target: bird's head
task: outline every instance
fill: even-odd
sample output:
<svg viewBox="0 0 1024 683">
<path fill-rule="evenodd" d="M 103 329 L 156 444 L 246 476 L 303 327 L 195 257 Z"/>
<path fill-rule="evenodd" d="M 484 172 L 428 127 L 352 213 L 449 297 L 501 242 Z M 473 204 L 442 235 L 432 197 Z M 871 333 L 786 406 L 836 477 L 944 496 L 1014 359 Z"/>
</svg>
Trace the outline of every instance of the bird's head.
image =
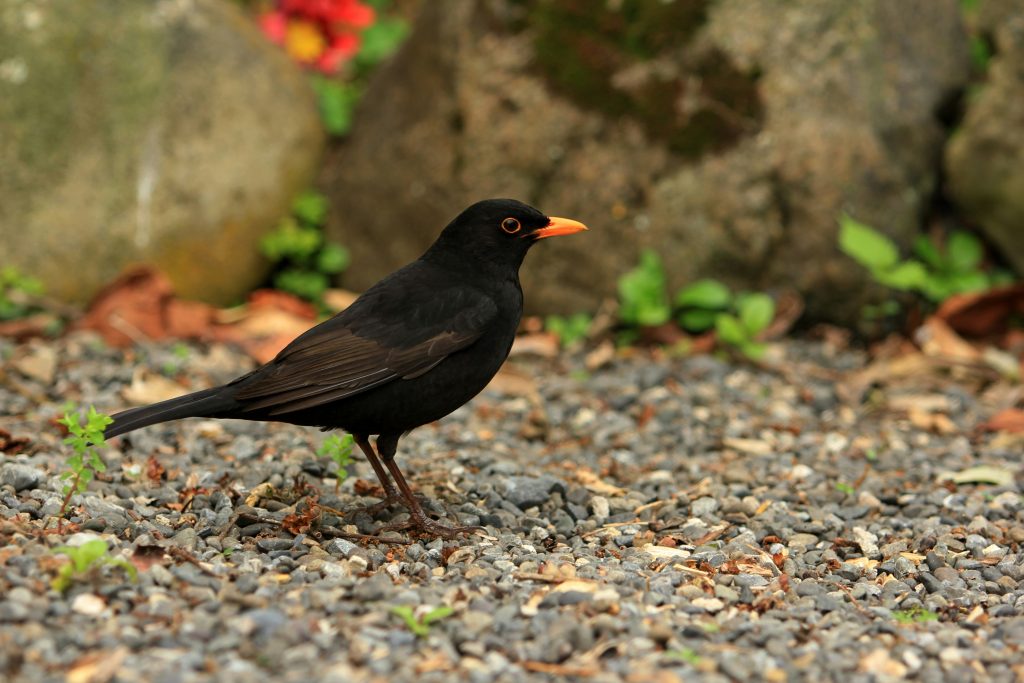
<svg viewBox="0 0 1024 683">
<path fill-rule="evenodd" d="M 510 264 L 517 269 L 531 245 L 542 239 L 588 230 L 586 226 L 574 220 L 547 216 L 537 209 L 515 199 L 490 199 L 475 203 L 458 215 L 444 230 L 427 255 L 441 253 L 471 256 L 475 260 L 498 264 Z"/>
</svg>

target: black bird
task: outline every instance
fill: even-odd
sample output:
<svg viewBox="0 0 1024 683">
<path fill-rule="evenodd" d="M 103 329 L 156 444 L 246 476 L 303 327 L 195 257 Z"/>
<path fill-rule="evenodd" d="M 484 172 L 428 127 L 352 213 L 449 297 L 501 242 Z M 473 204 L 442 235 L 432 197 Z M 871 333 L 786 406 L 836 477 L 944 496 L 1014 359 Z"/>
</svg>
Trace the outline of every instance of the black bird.
<svg viewBox="0 0 1024 683">
<path fill-rule="evenodd" d="M 267 364 L 225 385 L 116 414 L 105 435 L 110 438 L 152 424 L 188 417 L 225 418 L 273 421 L 349 431 L 371 464 L 389 499 L 404 498 L 413 527 L 448 537 L 467 528 L 451 528 L 428 518 L 394 460 L 399 439 L 412 429 L 445 416 L 467 402 L 488 384 L 508 355 L 522 314 L 523 299 L 518 270 L 529 248 L 540 239 L 587 230 L 581 222 L 547 216 L 535 208 L 513 199 L 490 199 L 469 206 L 445 228 L 432 246 L 417 260 L 377 282 L 344 311 L 301 334 Z M 375 451 L 368 438 L 377 434 Z"/>
</svg>

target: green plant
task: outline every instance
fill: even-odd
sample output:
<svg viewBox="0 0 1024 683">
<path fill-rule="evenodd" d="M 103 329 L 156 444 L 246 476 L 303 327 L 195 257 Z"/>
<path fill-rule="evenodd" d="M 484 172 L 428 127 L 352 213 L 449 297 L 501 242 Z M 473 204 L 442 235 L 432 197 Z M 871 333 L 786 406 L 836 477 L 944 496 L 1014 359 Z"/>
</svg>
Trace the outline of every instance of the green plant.
<svg viewBox="0 0 1024 683">
<path fill-rule="evenodd" d="M 905 624 L 934 622 L 939 620 L 939 614 L 919 606 L 915 606 L 904 610 L 896 610 L 892 612 L 892 616 L 898 623 Z"/>
<path fill-rule="evenodd" d="M 333 79 L 318 75 L 312 78 L 312 82 L 323 124 L 328 133 L 333 136 L 345 136 L 349 131 L 352 124 L 354 111 L 362 93 L 362 89 L 354 83 L 344 83 Z"/>
<path fill-rule="evenodd" d="M 898 249 L 893 241 L 875 229 L 844 214 L 840 220 L 839 246 L 841 250 L 870 271 L 873 278 L 882 285 L 896 290 L 917 292 L 929 300 L 938 303 L 957 293 L 986 290 L 1006 281 L 1003 275 L 986 273 L 980 268 L 983 255 L 982 243 L 972 234 L 959 230 L 951 232 L 943 248 L 924 236 L 919 236 L 914 243 L 915 258 L 901 260 Z"/>
<path fill-rule="evenodd" d="M 137 568 L 123 558 L 111 556 L 106 542 L 100 539 L 93 539 L 76 546 L 59 546 L 54 548 L 52 552 L 66 555 L 70 561 L 61 566 L 56 576 L 51 582 L 51 586 L 59 592 L 64 592 L 71 586 L 76 579 L 82 577 L 98 567 L 107 566 L 116 566 L 122 568 L 134 582 L 137 577 Z"/>
<path fill-rule="evenodd" d="M 675 298 L 676 306 L 681 309 L 677 319 L 681 327 L 692 333 L 699 333 L 714 328 L 721 343 L 734 347 L 747 358 L 757 359 L 763 356 L 767 346 L 757 340 L 758 335 L 765 330 L 774 318 L 776 305 L 771 297 L 762 293 L 745 293 L 733 294 L 727 286 L 715 280 L 705 279 L 693 283 L 680 291 Z"/>
<path fill-rule="evenodd" d="M 38 279 L 21 274 L 19 270 L 12 266 L 7 266 L 0 269 L 0 320 L 8 320 L 23 317 L 33 312 L 34 308 L 30 299 L 43 293 L 43 288 L 41 283 Z"/>
<path fill-rule="evenodd" d="M 648 249 L 641 252 L 640 261 L 637 267 L 620 277 L 618 281 L 618 288 L 620 303 L 619 315 L 622 322 L 630 327 L 651 327 L 665 324 L 671 318 L 671 308 L 667 288 L 667 279 L 659 256 L 655 251 Z"/>
<path fill-rule="evenodd" d="M 409 606 L 396 606 L 391 608 L 391 613 L 397 615 L 402 619 L 409 630 L 418 637 L 425 637 L 429 634 L 430 626 L 436 622 L 451 615 L 454 611 L 452 607 L 448 606 L 441 606 L 433 608 L 417 617 L 414 608 Z"/>
<path fill-rule="evenodd" d="M 262 253 L 276 265 L 273 281 L 275 287 L 318 304 L 322 302 L 322 297 L 330 283 L 330 277 L 343 271 L 349 265 L 350 256 L 347 250 L 339 244 L 328 242 L 324 239 L 322 227 L 325 222 L 328 208 L 326 197 L 314 192 L 304 192 L 293 202 L 291 214 L 280 222 L 277 228 L 262 239 L 260 244 Z"/>
<path fill-rule="evenodd" d="M 351 457 L 354 441 L 353 435 L 347 434 L 341 435 L 333 434 L 326 439 L 317 450 L 317 454 L 322 457 L 329 457 L 336 466 L 335 476 L 338 487 L 348 476 L 347 468 L 351 463 Z"/>
<path fill-rule="evenodd" d="M 849 484 L 850 483 L 839 481 L 841 482 L 836 482 L 835 487 L 836 490 L 846 495 L 853 495 L 856 491 L 853 485 Z"/>
<path fill-rule="evenodd" d="M 164 362 L 161 369 L 164 376 L 172 376 L 179 373 L 183 365 L 190 355 L 190 350 L 187 345 L 180 341 L 175 343 L 172 349 L 172 353 L 175 359 Z"/>
<path fill-rule="evenodd" d="M 557 336 L 562 347 L 566 347 L 584 339 L 591 325 L 592 318 L 589 314 L 580 312 L 567 316 L 550 315 L 545 320 L 545 329 Z"/>
<path fill-rule="evenodd" d="M 700 656 L 691 648 L 681 648 L 679 649 L 667 650 L 664 655 L 668 658 L 688 663 L 693 666 L 695 666 L 699 664 L 701 660 Z"/>
<path fill-rule="evenodd" d="M 67 461 L 67 468 L 59 477 L 66 482 L 63 489 L 64 497 L 59 516 L 64 517 L 72 495 L 86 491 L 88 483 L 94 479 L 95 475 L 105 471 L 106 467 L 97 449 L 105 445 L 104 430 L 113 421 L 111 417 L 96 411 L 93 405 L 89 407 L 84 423 L 75 412 L 74 404 L 66 405 L 64 415 L 58 422 L 66 427 L 70 435 L 64 439 L 64 443 L 71 446 L 73 452 Z"/>
</svg>

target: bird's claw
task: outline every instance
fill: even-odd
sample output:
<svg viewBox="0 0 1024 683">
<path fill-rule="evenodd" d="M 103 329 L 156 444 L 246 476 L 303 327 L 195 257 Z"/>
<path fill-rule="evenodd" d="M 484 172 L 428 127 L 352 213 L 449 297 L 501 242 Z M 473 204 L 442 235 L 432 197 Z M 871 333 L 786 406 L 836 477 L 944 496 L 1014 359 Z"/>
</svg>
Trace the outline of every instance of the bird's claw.
<svg viewBox="0 0 1024 683">
<path fill-rule="evenodd" d="M 397 531 L 412 530 L 429 536 L 453 539 L 462 534 L 471 534 L 477 531 L 484 531 L 483 527 L 469 525 L 449 526 L 424 516 L 411 516 L 408 520 L 382 526 L 378 531 Z"/>
</svg>

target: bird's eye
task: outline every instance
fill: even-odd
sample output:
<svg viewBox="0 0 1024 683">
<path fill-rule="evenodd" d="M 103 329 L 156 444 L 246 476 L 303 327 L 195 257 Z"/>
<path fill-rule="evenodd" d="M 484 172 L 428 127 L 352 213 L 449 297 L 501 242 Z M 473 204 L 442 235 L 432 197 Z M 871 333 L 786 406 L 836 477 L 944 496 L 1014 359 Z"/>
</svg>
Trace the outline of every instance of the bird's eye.
<svg viewBox="0 0 1024 683">
<path fill-rule="evenodd" d="M 521 229 L 520 221 L 515 218 L 509 217 L 503 220 L 501 224 L 502 230 L 509 234 L 513 234 L 517 232 Z"/>
</svg>

